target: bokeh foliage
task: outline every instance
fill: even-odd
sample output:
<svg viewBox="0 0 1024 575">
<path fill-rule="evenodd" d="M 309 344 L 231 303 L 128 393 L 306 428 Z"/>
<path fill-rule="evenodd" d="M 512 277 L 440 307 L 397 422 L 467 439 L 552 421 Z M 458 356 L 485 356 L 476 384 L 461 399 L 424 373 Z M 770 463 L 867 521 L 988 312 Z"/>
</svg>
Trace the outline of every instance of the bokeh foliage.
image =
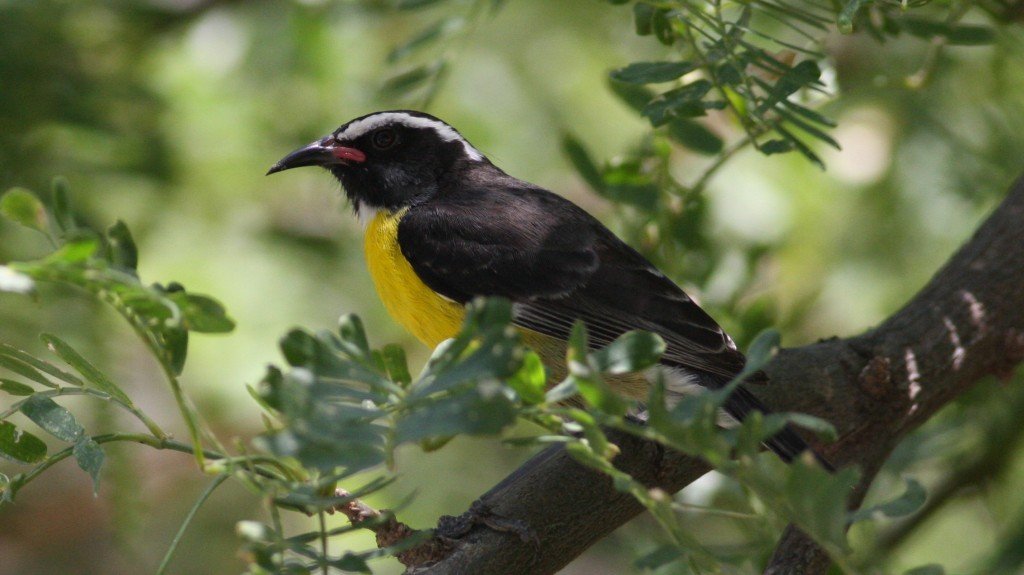
<svg viewBox="0 0 1024 575">
<path fill-rule="evenodd" d="M 274 338 L 293 324 L 323 326 L 343 311 L 357 310 L 382 342 L 402 338 L 374 302 L 359 259 L 351 223 L 322 216 L 324 181 L 312 175 L 268 186 L 257 178 L 281 153 L 358 113 L 390 106 L 424 106 L 451 121 L 508 171 L 569 194 L 592 209 L 691 291 L 743 342 L 772 325 L 792 344 L 868 326 L 890 312 L 933 271 L 1020 167 L 1023 51 L 1016 3 L 667 3 L 537 3 L 449 2 L 12 2 L 1 6 L 0 189 L 16 185 L 40 191 L 56 213 L 63 200 L 48 185 L 54 174 L 65 173 L 74 181 L 77 225 L 97 230 L 123 217 L 137 234 L 145 277 L 178 279 L 226 302 L 240 325 L 231 339 L 194 341 L 184 374 L 173 344 L 151 364 L 124 326 L 75 292 L 39 283 L 39 305 L 27 306 L 24 296 L 3 296 L 1 336 L 32 358 L 54 362 L 36 334 L 54 332 L 102 375 L 59 369 L 89 387 L 63 381 L 60 392 L 88 391 L 98 407 L 34 400 L 17 427 L 53 431 L 58 451 L 99 472 L 115 509 L 105 532 L 117 543 L 81 547 L 110 573 L 159 562 L 189 502 L 167 516 L 166 537 L 131 538 L 145 508 L 168 509 L 162 502 L 129 499 L 146 474 L 123 463 L 141 456 L 98 441 L 126 424 L 104 407 L 124 400 L 95 381 L 116 381 L 132 407 L 181 433 L 191 430 L 173 422 L 173 392 L 160 399 L 157 373 L 170 370 L 212 419 L 206 438 L 257 435 L 259 416 L 242 382 L 265 380 L 254 388 L 273 415 L 265 444 L 276 457 L 274 437 L 325 417 L 370 417 L 338 405 L 325 414 L 304 403 L 272 405 Z M 853 529 L 854 565 L 877 565 L 891 573 L 934 560 L 955 571 L 1015 568 L 1020 467 L 1016 449 L 981 460 L 989 475 L 964 460 L 1006 427 L 982 414 L 1013 412 L 1007 390 L 987 384 L 907 442 L 879 481 L 877 500 L 919 501 L 912 474 L 933 494 L 948 488 L 951 506 L 876 554 L 868 543 L 889 524 L 863 521 Z M 681 540 L 699 562 L 729 559 L 740 573 L 768 553 L 783 519 L 800 509 L 764 511 L 748 481 L 717 480 L 717 489 L 648 502 L 667 532 L 642 522 L 578 562 L 581 573 L 630 569 L 679 568 Z M 457 512 L 525 454 L 463 437 L 424 457 L 408 447 L 389 452 L 386 435 L 368 462 L 394 457 L 399 479 L 369 499 L 390 508 L 419 486 L 402 518 L 425 527 L 443 512 Z M 288 336 L 280 386 L 309 372 L 310 348 L 361 366 L 399 386 L 412 384 L 394 350 L 347 357 L 339 347 L 353 332 L 326 334 L 313 330 Z M 229 507 L 233 520 L 258 516 L 269 528 L 243 530 L 254 558 L 284 545 L 308 562 L 319 528 L 288 513 L 278 529 L 271 517 Z M 466 385 L 434 407 L 460 413 L 486 399 L 498 415 L 488 433 L 508 422 L 508 413 L 545 403 L 524 375 L 482 399 L 482 389 Z M 115 274 L 103 290 L 131 295 L 166 333 L 181 334 L 185 295 Z M 598 384 L 583 387 L 599 408 L 569 414 L 586 440 L 573 449 L 596 465 L 606 453 L 593 423 L 613 424 L 621 408 Z M 123 272 L 136 256 L 107 246 L 124 243 L 124 229 L 94 236 L 62 272 Z M 195 525 L 197 541 L 227 540 L 218 553 L 175 557 L 187 571 L 238 571 L 230 529 Z M 44 237 L 0 222 L 1 261 L 28 260 L 52 251 Z M 33 541 L 24 529 L 42 503 L 26 488 L 0 518 L 20 542 Z M 306 495 L 298 504 L 326 504 L 307 478 L 254 475 L 253 486 Z M 338 566 L 357 567 L 370 543 L 347 535 L 331 548 L 356 550 Z M 4 392 L 23 393 L 35 381 L 24 371 L 5 372 Z M 459 465 L 479 482 L 457 489 L 439 475 Z M 39 562 L 20 571 L 63 572 L 44 542 Z M 41 212 L 7 193 L 13 215 L 25 224 Z M 957 543 L 965 524 L 993 542 L 965 549 Z M 348 478 L 350 491 L 382 486 L 373 471 Z M 760 456 L 771 477 L 803 477 Z M 195 475 L 193 466 L 163 467 L 181 482 Z M 797 152 L 765 159 L 749 152 L 756 147 Z M 822 504 L 832 530 L 849 518 Z M 205 505 L 252 496 L 224 494 L 229 481 Z M 252 444 L 242 439 L 229 450 L 253 458 Z M 113 455 L 100 463 L 87 435 Z M 813 129 L 847 148 L 836 154 Z M 787 488 L 767 481 L 767 501 Z M 412 366 L 427 359 L 410 346 Z M 227 464 L 213 472 L 247 473 Z M 824 173 L 800 155 L 825 162 Z"/>
</svg>

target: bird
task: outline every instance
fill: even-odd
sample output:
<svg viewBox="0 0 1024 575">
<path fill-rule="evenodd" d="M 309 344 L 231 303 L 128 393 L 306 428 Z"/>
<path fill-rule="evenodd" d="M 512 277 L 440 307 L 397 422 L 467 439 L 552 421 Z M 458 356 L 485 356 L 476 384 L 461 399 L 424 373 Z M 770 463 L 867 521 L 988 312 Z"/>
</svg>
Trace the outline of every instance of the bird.
<svg viewBox="0 0 1024 575">
<path fill-rule="evenodd" d="M 660 335 L 666 345 L 660 363 L 666 376 L 666 394 L 677 397 L 707 389 L 721 389 L 743 370 L 746 360 L 730 336 L 677 284 L 585 210 L 556 193 L 506 174 L 449 124 L 430 114 L 412 110 L 392 110 L 370 113 L 347 122 L 329 134 L 284 156 L 266 174 L 312 165 L 328 170 L 339 182 L 363 228 L 366 264 L 384 306 L 394 319 L 427 346 L 434 347 L 459 333 L 468 303 L 480 296 L 499 296 L 512 301 L 513 322 L 547 367 L 549 383 L 564 378 L 566 343 L 576 321 L 582 319 L 594 348 L 607 345 L 626 332 L 640 329 Z M 738 422 L 754 412 L 769 413 L 765 405 L 742 384 L 727 397 L 722 410 Z M 788 425 L 763 443 L 787 463 L 810 447 L 794 429 Z M 648 377 L 641 373 L 610 378 L 609 384 L 621 394 L 641 400 L 647 396 Z M 827 462 L 811 449 L 812 455 L 827 467 Z"/>
</svg>

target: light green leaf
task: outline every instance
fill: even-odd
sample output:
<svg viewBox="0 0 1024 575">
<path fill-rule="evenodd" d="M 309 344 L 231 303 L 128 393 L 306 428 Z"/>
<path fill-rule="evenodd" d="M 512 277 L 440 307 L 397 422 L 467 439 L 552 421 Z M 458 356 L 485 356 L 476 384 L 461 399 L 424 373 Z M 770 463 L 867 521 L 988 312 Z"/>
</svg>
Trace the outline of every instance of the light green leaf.
<svg viewBox="0 0 1024 575">
<path fill-rule="evenodd" d="M 57 438 L 70 443 L 75 443 L 83 436 L 84 430 L 70 412 L 47 397 L 36 395 L 31 397 L 22 404 L 20 409 L 23 414 L 46 431 Z"/>
<path fill-rule="evenodd" d="M 524 356 L 522 367 L 506 381 L 510 387 L 517 393 L 524 404 L 533 405 L 545 402 L 545 390 L 547 375 L 539 354 L 529 349 Z"/>
<path fill-rule="evenodd" d="M 99 473 L 105 459 L 105 455 L 102 449 L 93 439 L 84 436 L 73 446 L 73 453 L 80 468 L 88 473 L 92 479 L 94 495 L 98 495 L 99 483 Z"/>
<path fill-rule="evenodd" d="M 28 464 L 37 463 L 45 457 L 47 449 L 45 443 L 30 433 L 19 429 L 12 423 L 5 421 L 0 421 L 0 456 L 19 463 Z"/>
<path fill-rule="evenodd" d="M 97 389 L 104 392 L 128 405 L 133 405 L 129 397 L 111 380 L 100 370 L 82 356 L 68 344 L 58 337 L 51 334 L 42 334 L 41 338 L 53 352 L 76 370 Z"/>
<path fill-rule="evenodd" d="M 396 344 L 390 344 L 381 349 L 381 355 L 385 370 L 391 379 L 403 387 L 407 387 L 412 381 L 404 348 Z"/>
<path fill-rule="evenodd" d="M 47 214 L 44 205 L 32 192 L 22 188 L 12 188 L 0 197 L 0 215 L 23 226 L 45 233 L 47 228 Z"/>
</svg>

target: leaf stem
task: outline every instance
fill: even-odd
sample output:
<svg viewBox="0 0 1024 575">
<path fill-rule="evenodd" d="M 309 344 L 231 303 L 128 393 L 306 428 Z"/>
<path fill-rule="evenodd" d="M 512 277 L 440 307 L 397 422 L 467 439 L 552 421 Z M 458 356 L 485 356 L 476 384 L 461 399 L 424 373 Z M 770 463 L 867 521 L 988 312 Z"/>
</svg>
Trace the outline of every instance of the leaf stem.
<svg viewBox="0 0 1024 575">
<path fill-rule="evenodd" d="M 219 487 L 230 475 L 226 473 L 218 476 L 210 483 L 190 509 L 183 521 L 171 543 L 157 570 L 156 575 L 163 575 L 186 530 L 199 509 L 206 501 L 217 487 Z"/>
</svg>

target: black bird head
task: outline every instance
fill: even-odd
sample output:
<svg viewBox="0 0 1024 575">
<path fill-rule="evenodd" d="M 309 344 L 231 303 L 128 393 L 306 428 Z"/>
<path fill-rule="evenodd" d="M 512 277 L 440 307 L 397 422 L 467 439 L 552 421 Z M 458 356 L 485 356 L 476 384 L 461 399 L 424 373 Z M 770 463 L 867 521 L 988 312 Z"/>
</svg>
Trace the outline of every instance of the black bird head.
<svg viewBox="0 0 1024 575">
<path fill-rule="evenodd" d="M 340 181 L 357 212 L 364 208 L 396 210 L 436 194 L 446 180 L 473 164 L 489 164 L 488 160 L 453 128 L 436 117 L 416 111 L 399 110 L 372 113 L 350 121 L 327 136 L 289 154 L 271 168 L 268 174 L 303 166 L 319 166 L 327 169 Z"/>
</svg>

